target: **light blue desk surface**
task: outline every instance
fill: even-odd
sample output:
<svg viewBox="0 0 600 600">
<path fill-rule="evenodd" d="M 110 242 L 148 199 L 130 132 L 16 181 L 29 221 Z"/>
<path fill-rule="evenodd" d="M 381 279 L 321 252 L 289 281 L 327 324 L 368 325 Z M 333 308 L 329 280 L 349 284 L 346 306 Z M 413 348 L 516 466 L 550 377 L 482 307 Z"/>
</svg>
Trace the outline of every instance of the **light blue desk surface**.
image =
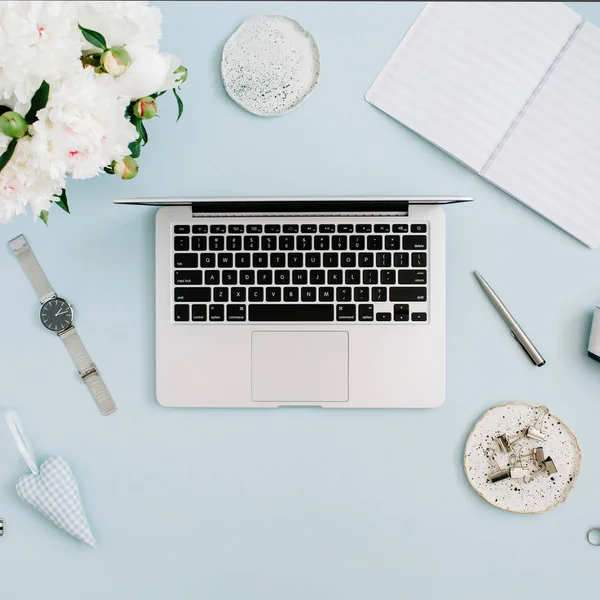
<svg viewBox="0 0 600 600">
<path fill-rule="evenodd" d="M 60 532 L 17 498 L 13 483 L 27 471 L 4 427 L 0 425 L 0 516 L 6 519 L 6 536 L 0 539 L 0 597 L 7 600 L 186 599 L 258 600 L 448 598 L 564 597 L 581 598 L 597 590 L 600 550 L 587 545 L 586 531 L 600 522 L 600 365 L 585 356 L 592 309 L 600 297 L 600 253 L 591 251 L 524 206 L 487 183 L 367 103 L 363 95 L 420 10 L 422 3 L 218 3 L 164 2 L 164 50 L 180 55 L 191 72 L 184 90 L 185 114 L 176 126 L 173 97 L 161 98 L 161 119 L 149 123 L 150 142 L 142 155 L 139 177 L 127 183 L 108 176 L 69 185 L 72 216 L 52 210 L 49 228 L 26 217 L 0 228 L 1 244 L 23 231 L 57 291 L 76 304 L 77 327 L 120 407 L 117 414 L 101 418 L 60 342 L 41 328 L 33 290 L 7 248 L 0 251 L 0 352 L 1 404 L 17 407 L 41 459 L 57 454 L 66 458 L 76 473 L 98 546 L 92 551 Z M 475 204 L 447 208 L 448 371 L 446 404 L 435 410 L 168 410 L 156 404 L 154 381 L 154 209 L 112 206 L 113 198 L 132 196 L 255 195 L 468 194 L 478 198 Z M 512 399 L 546 404 L 576 432 L 583 450 L 583 471 L 568 501 L 543 516 L 514 516 L 487 505 L 470 487 L 462 470 L 463 445 L 475 421 L 489 407 Z M 299 20 L 314 36 L 321 51 L 321 79 L 312 97 L 301 108 L 281 118 L 261 119 L 244 112 L 228 98 L 220 82 L 219 60 L 223 43 L 245 18 L 259 13 L 281 13 Z M 471 274 L 476 267 L 490 280 L 548 360 L 545 368 L 535 369 L 514 342 Z M 575 3 L 573 8 L 600 26 L 600 3 Z"/>
</svg>

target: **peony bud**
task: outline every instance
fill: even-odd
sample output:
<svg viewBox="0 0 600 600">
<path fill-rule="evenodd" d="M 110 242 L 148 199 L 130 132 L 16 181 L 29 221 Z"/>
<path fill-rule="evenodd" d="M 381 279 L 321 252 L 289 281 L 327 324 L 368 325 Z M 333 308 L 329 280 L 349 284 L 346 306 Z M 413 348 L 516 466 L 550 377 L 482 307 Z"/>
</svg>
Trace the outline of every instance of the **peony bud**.
<svg viewBox="0 0 600 600">
<path fill-rule="evenodd" d="M 173 73 L 176 77 L 175 82 L 179 85 L 183 84 L 187 80 L 188 74 L 188 69 L 186 68 L 182 65 L 180 65 Z"/>
<path fill-rule="evenodd" d="M 7 111 L 0 116 L 0 132 L 11 138 L 21 138 L 27 133 L 28 125 L 23 116 L 13 111 Z"/>
<path fill-rule="evenodd" d="M 130 55 L 124 47 L 113 47 L 105 51 L 102 55 L 100 61 L 103 68 L 106 72 L 116 77 L 123 75 L 126 71 L 131 62 Z"/>
<path fill-rule="evenodd" d="M 153 117 L 157 114 L 158 110 L 157 104 L 153 98 L 149 96 L 144 96 L 146 97 L 141 98 L 134 104 L 133 109 L 133 114 L 137 117 L 141 119 L 149 119 Z"/>
<path fill-rule="evenodd" d="M 118 161 L 113 161 L 111 166 L 115 174 L 124 180 L 133 179 L 138 173 L 139 167 L 137 163 L 134 158 L 130 156 L 125 156 L 122 160 Z"/>
</svg>

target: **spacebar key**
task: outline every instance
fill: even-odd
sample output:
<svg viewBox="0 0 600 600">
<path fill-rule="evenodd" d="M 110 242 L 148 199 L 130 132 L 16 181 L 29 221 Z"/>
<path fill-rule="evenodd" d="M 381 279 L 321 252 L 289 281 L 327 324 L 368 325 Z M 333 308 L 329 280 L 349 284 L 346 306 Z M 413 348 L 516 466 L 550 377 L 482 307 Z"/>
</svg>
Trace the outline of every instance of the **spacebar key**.
<svg viewBox="0 0 600 600">
<path fill-rule="evenodd" d="M 271 322 L 288 321 L 334 321 L 334 307 L 330 304 L 270 304 L 249 304 L 249 321 L 267 321 Z"/>
</svg>

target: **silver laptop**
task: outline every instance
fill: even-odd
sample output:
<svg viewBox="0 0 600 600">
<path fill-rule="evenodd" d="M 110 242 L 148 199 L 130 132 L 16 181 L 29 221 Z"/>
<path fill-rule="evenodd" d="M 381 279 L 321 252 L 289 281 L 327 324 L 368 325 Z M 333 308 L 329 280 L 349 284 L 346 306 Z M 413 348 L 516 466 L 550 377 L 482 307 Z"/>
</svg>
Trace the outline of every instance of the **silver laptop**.
<svg viewBox="0 0 600 600">
<path fill-rule="evenodd" d="M 168 407 L 273 407 L 299 405 L 337 408 L 438 407 L 445 399 L 445 213 L 441 205 L 472 200 L 466 197 L 391 197 L 329 198 L 221 198 L 122 200 L 118 203 L 162 205 L 156 216 L 156 386 L 158 402 Z"/>
</svg>

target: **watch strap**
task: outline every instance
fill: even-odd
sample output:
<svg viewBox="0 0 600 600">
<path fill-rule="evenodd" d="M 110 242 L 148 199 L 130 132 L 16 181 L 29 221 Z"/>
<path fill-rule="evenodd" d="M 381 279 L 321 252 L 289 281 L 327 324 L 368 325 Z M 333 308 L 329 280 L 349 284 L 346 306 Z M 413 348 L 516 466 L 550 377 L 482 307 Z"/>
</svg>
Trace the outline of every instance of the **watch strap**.
<svg viewBox="0 0 600 600">
<path fill-rule="evenodd" d="M 42 304 L 56 295 L 44 272 L 23 235 L 19 236 L 9 241 L 9 245 L 14 254 L 38 295 L 39 299 Z"/>
<path fill-rule="evenodd" d="M 117 409 L 111 395 L 106 387 L 91 358 L 74 327 L 72 326 L 58 335 L 64 343 L 71 356 L 82 379 L 87 386 L 97 405 L 101 413 L 105 416 L 110 414 Z"/>
</svg>

